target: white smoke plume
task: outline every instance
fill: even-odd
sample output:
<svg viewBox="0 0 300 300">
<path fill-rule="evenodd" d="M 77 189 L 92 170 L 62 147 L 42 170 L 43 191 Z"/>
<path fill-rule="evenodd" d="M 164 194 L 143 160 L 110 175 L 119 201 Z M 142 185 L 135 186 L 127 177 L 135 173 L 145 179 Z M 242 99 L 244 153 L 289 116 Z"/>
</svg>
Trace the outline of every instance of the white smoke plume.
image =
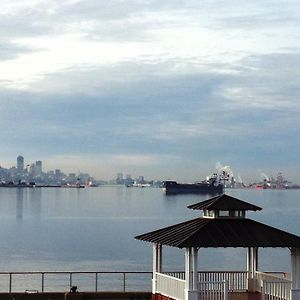
<svg viewBox="0 0 300 300">
<path fill-rule="evenodd" d="M 270 181 L 269 177 L 264 173 L 262 171 L 260 174 L 261 178 L 266 179 L 268 181 Z"/>
<path fill-rule="evenodd" d="M 233 172 L 230 166 L 224 166 L 219 162 L 217 162 L 216 165 L 216 169 L 218 174 L 221 174 L 223 171 L 228 175 L 232 177 L 233 177 Z"/>
<path fill-rule="evenodd" d="M 239 173 L 237 176 L 236 182 L 239 183 L 243 183 L 243 181 Z"/>
</svg>

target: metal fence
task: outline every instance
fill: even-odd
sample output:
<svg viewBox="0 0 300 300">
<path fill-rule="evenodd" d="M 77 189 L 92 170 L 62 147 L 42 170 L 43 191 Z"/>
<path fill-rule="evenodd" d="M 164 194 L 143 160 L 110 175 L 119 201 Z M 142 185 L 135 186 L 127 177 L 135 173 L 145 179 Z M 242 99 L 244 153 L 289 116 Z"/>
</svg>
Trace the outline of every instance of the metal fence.
<svg viewBox="0 0 300 300">
<path fill-rule="evenodd" d="M 110 291 L 132 292 L 135 291 L 151 291 L 151 286 L 152 272 L 126 271 L 120 271 L 78 272 L 58 272 L 55 271 L 51 272 L 0 272 L 0 292 L 22 292 L 26 291 L 35 292 L 62 292 L 69 291 L 72 286 L 76 286 L 79 291 L 91 292 Z"/>
</svg>

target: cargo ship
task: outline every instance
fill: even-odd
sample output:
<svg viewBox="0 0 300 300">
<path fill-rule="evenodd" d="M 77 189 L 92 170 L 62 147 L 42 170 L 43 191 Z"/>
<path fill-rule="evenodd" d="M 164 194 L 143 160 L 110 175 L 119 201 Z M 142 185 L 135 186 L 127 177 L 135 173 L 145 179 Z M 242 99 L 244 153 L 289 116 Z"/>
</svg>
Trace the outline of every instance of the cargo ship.
<svg viewBox="0 0 300 300">
<path fill-rule="evenodd" d="M 165 181 L 163 185 L 163 189 L 166 195 L 183 194 L 222 194 L 224 189 L 224 185 L 216 180 L 210 180 L 204 181 L 197 183 L 178 183 L 175 181 L 167 180 L 169 181 Z"/>
</svg>

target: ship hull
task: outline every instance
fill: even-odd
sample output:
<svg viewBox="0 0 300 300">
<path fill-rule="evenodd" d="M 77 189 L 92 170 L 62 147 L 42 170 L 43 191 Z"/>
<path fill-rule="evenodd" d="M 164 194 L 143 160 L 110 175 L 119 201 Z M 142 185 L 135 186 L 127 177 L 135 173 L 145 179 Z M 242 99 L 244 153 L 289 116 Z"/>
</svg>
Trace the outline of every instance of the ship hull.
<svg viewBox="0 0 300 300">
<path fill-rule="evenodd" d="M 208 183 L 193 183 L 195 184 L 178 183 L 175 181 L 165 181 L 163 189 L 166 195 L 183 194 L 222 194 L 223 192 L 223 185 L 219 184 L 220 185 L 216 185 Z"/>
</svg>

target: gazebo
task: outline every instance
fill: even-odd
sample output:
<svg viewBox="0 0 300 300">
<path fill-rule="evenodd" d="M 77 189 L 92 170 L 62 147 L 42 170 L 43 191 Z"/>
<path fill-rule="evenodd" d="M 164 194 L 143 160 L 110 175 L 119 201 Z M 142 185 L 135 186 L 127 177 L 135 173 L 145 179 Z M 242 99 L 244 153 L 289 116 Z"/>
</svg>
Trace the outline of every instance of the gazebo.
<svg viewBox="0 0 300 300">
<path fill-rule="evenodd" d="M 152 292 L 154 299 L 196 300 L 201 299 L 220 299 L 223 295 L 226 299 L 235 292 L 249 293 L 261 292 L 270 299 L 285 299 L 300 300 L 300 236 L 295 235 L 250 219 L 246 218 L 246 211 L 258 211 L 262 208 L 225 194 L 188 206 L 189 209 L 203 210 L 203 216 L 198 218 L 163 228 L 137 236 L 136 239 L 153 243 L 153 269 Z M 198 253 L 200 248 L 215 248 L 217 247 L 227 248 L 232 247 L 240 247 L 247 248 L 246 270 L 239 272 L 198 272 Z M 271 247 L 290 248 L 292 271 L 290 280 L 279 274 L 269 274 L 258 271 L 258 247 Z M 181 273 L 163 273 L 162 250 L 163 245 L 185 249 L 185 270 Z"/>
</svg>

